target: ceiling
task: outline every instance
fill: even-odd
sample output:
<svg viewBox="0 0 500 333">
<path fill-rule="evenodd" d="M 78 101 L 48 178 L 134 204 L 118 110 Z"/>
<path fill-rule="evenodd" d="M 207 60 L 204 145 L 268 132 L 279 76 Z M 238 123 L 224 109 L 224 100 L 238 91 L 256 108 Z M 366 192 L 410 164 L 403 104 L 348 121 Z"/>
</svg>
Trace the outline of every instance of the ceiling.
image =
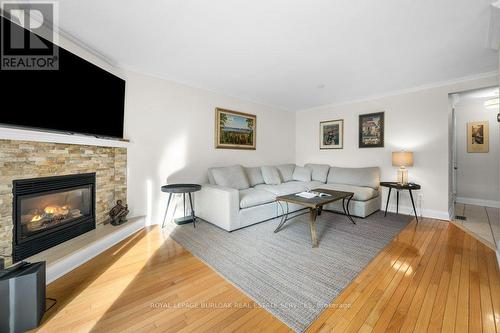
<svg viewBox="0 0 500 333">
<path fill-rule="evenodd" d="M 486 48 L 490 13 L 490 0 L 309 0 L 277 0 L 255 1 L 229 0 L 151 0 L 146 2 L 134 0 L 62 0 L 59 4 L 59 26 L 66 32 L 125 68 L 205 89 L 289 110 L 298 110 L 331 103 L 338 103 L 497 70 L 497 52 Z"/>
</svg>

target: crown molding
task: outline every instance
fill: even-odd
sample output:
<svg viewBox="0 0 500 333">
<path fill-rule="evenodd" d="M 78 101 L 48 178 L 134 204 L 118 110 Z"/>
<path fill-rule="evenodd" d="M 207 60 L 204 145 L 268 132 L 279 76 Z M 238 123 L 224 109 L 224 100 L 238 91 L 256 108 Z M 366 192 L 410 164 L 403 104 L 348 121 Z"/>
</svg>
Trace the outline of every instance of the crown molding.
<svg viewBox="0 0 500 333">
<path fill-rule="evenodd" d="M 350 100 L 342 102 L 326 104 L 299 110 L 294 111 L 296 112 L 304 112 L 320 110 L 328 108 L 371 101 L 384 98 L 413 93 L 426 90 L 444 87 L 476 80 L 490 78 L 496 78 L 498 75 L 498 71 L 491 71 L 489 72 L 481 73 L 449 80 L 436 82 L 411 88 L 390 91 L 384 93 L 371 95 L 357 99 Z M 457 93 L 461 91 L 451 91 L 449 93 Z"/>
</svg>

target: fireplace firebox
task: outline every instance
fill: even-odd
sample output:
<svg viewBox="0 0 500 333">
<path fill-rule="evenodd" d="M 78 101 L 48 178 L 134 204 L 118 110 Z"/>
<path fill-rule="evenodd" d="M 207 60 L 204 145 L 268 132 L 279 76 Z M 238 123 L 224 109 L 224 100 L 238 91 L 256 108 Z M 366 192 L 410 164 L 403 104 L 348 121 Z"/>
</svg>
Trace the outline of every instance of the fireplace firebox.
<svg viewBox="0 0 500 333">
<path fill-rule="evenodd" d="M 13 261 L 18 261 L 40 252 L 82 234 L 95 228 L 95 173 L 80 174 L 19 180 L 13 181 L 13 219 L 14 223 L 13 240 Z"/>
</svg>

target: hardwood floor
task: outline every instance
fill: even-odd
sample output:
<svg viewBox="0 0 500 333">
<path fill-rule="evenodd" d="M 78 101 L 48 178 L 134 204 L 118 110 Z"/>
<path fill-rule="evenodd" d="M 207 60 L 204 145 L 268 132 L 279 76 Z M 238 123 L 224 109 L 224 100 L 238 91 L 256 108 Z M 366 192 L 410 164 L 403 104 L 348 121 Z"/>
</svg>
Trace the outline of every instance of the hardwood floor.
<svg viewBox="0 0 500 333">
<path fill-rule="evenodd" d="M 45 316 L 39 332 L 184 332 L 201 331 L 224 332 L 245 331 L 254 332 L 265 331 L 273 332 L 290 331 L 287 327 L 265 310 L 260 308 L 250 299 L 211 269 L 161 232 L 156 226 L 138 233 L 49 285 L 47 295 L 59 301 Z M 452 224 L 447 222 L 425 219 L 417 225 L 414 221 L 399 234 L 326 309 L 309 328 L 307 332 L 427 332 L 500 332 L 500 274 L 494 252 Z"/>
</svg>

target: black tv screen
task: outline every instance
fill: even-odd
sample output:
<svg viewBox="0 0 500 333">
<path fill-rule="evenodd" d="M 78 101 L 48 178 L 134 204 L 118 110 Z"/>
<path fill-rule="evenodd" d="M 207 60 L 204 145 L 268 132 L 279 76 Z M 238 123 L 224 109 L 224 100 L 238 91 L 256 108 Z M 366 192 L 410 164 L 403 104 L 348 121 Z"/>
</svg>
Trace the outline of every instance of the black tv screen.
<svg viewBox="0 0 500 333">
<path fill-rule="evenodd" d="M 125 84 L 124 80 L 79 57 L 59 46 L 58 52 L 59 70 L 0 70 L 1 103 L 0 118 L 0 124 L 17 127 L 25 127 L 52 131 L 87 134 L 103 137 L 123 138 Z M 11 29 L 25 29 L 15 24 L 10 24 Z M 2 25 L 12 23 L 3 17 Z"/>
</svg>

